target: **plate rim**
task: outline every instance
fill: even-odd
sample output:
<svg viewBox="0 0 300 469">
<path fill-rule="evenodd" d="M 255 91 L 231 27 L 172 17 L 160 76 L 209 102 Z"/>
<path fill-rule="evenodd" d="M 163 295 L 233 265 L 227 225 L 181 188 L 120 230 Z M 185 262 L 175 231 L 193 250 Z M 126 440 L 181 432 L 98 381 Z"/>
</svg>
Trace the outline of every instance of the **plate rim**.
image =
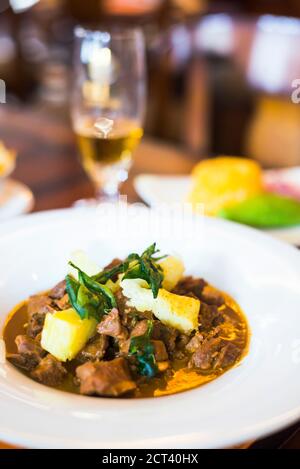
<svg viewBox="0 0 300 469">
<path fill-rule="evenodd" d="M 271 421 L 260 425 L 260 430 L 256 425 L 251 428 L 243 430 L 238 438 L 229 432 L 226 436 L 220 436 L 215 445 L 207 447 L 224 447 L 224 442 L 226 447 L 237 445 L 249 440 L 267 435 L 275 431 L 288 426 L 299 420 L 300 416 L 300 403 L 297 408 L 279 416 Z M 8 220 L 2 223 L 0 227 L 0 243 L 3 234 L 5 236 L 11 229 L 16 230 L 22 226 L 22 229 L 31 224 L 31 220 L 38 222 L 46 218 L 50 221 L 56 217 L 64 219 L 67 213 L 71 215 L 80 211 L 91 214 L 95 209 L 67 208 L 48 211 L 38 212 L 33 214 L 20 216 L 16 219 Z M 18 445 L 29 447 L 69 447 L 65 445 L 59 446 L 56 440 L 42 435 L 37 436 L 30 433 L 19 432 L 14 429 L 10 431 L 6 428 L 3 428 L 0 421 L 0 437 L 12 443 Z M 279 240 L 273 239 L 266 234 L 249 227 L 225 220 L 213 219 L 209 217 L 203 217 L 209 219 L 208 223 L 215 225 L 225 224 L 230 225 L 234 225 L 234 229 L 244 233 L 248 233 L 251 237 L 255 236 L 271 242 L 275 248 L 279 246 L 288 253 L 293 254 L 300 267 L 300 253 L 293 247 Z M 191 445 L 175 446 L 193 448 L 197 447 L 197 435 Z M 81 447 L 96 447 L 86 444 Z M 7 440 L 7 434 L 10 434 L 9 440 Z M 78 444 L 78 440 L 74 440 L 74 443 Z M 158 446 L 145 446 L 151 448 Z M 174 396 L 166 396 L 167 399 Z M 82 400 L 82 395 L 78 397 Z M 126 448 L 135 446 L 125 446 Z M 166 441 L 163 446 L 166 447 Z M 102 448 L 103 446 L 95 446 Z"/>
</svg>

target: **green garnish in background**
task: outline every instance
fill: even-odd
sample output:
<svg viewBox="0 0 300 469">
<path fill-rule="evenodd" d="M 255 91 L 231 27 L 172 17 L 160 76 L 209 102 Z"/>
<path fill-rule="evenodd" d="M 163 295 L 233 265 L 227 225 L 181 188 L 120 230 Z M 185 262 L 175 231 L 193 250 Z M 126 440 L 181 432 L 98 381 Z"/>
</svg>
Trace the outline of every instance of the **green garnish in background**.
<svg viewBox="0 0 300 469">
<path fill-rule="evenodd" d="M 145 334 L 141 336 L 133 337 L 130 342 L 129 354 L 135 356 L 137 360 L 138 366 L 137 366 L 139 374 L 151 378 L 157 374 L 158 370 L 154 354 L 154 347 L 151 341 L 151 336 L 153 328 L 153 322 L 149 319 L 147 330 Z"/>
<path fill-rule="evenodd" d="M 259 228 L 278 228 L 300 224 L 300 202 L 291 198 L 272 193 L 263 193 L 250 198 L 244 201 L 229 207 L 222 209 L 218 214 L 220 217 Z"/>
</svg>

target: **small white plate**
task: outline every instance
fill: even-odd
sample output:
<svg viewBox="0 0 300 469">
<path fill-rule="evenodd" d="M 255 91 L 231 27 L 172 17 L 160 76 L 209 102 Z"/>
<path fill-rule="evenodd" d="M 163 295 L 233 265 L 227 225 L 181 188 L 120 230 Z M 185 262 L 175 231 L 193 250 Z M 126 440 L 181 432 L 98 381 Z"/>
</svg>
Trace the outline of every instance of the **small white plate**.
<svg viewBox="0 0 300 469">
<path fill-rule="evenodd" d="M 7 362 L 0 344 L 0 439 L 26 447 L 49 448 L 215 448 L 232 446 L 270 434 L 300 419 L 300 253 L 294 248 L 255 230 L 219 219 L 199 217 L 176 218 L 176 214 L 161 216 L 151 209 L 121 208 L 111 205 L 106 211 L 98 209 L 71 209 L 23 216 L 0 225 L 0 330 L 10 309 L 30 294 L 50 288 L 65 275 L 70 252 L 79 248 L 84 249 L 101 266 L 115 257 L 122 257 L 133 251 L 138 252 L 155 240 L 163 252 L 176 252 L 184 259 L 187 274 L 201 276 L 233 296 L 242 307 L 248 319 L 252 335 L 248 354 L 241 364 L 210 383 L 196 389 L 171 396 L 143 399 L 108 399 L 81 396 L 55 390 L 32 381 Z"/>
<path fill-rule="evenodd" d="M 156 207 L 161 204 L 166 204 L 170 205 L 175 204 L 182 204 L 187 198 L 191 185 L 191 178 L 188 176 L 166 176 L 146 174 L 140 174 L 134 180 L 134 187 L 139 196 L 151 207 Z"/>
<path fill-rule="evenodd" d="M 8 178 L 1 183 L 0 194 L 0 220 L 1 222 L 10 218 L 23 214 L 27 213 L 31 211 L 34 205 L 34 196 L 29 187 L 22 183 L 13 179 Z"/>
<path fill-rule="evenodd" d="M 141 174 L 135 178 L 134 183 L 136 191 L 143 200 L 151 207 L 157 207 L 162 204 L 176 206 L 180 206 L 186 199 L 191 187 L 191 180 L 190 176 L 165 176 L 146 174 Z M 265 171 L 264 174 L 265 183 L 270 187 L 276 186 L 281 189 L 282 193 L 286 193 L 288 184 L 291 193 L 300 198 L 300 167 L 277 171 Z M 282 240 L 290 243 L 294 245 L 300 245 L 300 225 L 288 228 L 264 230 L 267 233 Z"/>
</svg>

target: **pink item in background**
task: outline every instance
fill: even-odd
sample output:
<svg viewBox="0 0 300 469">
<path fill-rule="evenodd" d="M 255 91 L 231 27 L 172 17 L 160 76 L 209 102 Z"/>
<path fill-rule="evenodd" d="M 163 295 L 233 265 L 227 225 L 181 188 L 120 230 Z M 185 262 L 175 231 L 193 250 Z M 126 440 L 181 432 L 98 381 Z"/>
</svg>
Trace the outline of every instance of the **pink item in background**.
<svg viewBox="0 0 300 469">
<path fill-rule="evenodd" d="M 269 170 L 264 172 L 264 181 L 266 190 L 280 194 L 284 196 L 288 196 L 300 200 L 300 167 L 295 167 L 291 168 L 276 170 Z"/>
</svg>

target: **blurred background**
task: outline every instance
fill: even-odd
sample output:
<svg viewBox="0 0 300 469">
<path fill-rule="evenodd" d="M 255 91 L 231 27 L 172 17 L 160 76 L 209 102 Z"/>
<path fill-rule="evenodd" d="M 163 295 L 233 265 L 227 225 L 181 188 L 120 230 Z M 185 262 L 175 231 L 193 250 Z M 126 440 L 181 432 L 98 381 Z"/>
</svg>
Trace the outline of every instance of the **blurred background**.
<svg viewBox="0 0 300 469">
<path fill-rule="evenodd" d="M 300 107 L 291 103 L 292 81 L 300 76 L 300 3 L 296 0 L 223 0 L 89 0 L 85 2 L 78 0 L 0 0 L 0 77 L 7 83 L 7 104 L 41 109 L 53 114 L 69 114 L 68 94 L 72 62 L 72 31 L 75 24 L 92 22 L 96 24 L 121 23 L 141 26 L 147 39 L 148 97 L 145 134 L 181 145 L 198 157 L 217 154 L 246 155 L 259 160 L 265 167 L 300 164 Z"/>
</svg>

